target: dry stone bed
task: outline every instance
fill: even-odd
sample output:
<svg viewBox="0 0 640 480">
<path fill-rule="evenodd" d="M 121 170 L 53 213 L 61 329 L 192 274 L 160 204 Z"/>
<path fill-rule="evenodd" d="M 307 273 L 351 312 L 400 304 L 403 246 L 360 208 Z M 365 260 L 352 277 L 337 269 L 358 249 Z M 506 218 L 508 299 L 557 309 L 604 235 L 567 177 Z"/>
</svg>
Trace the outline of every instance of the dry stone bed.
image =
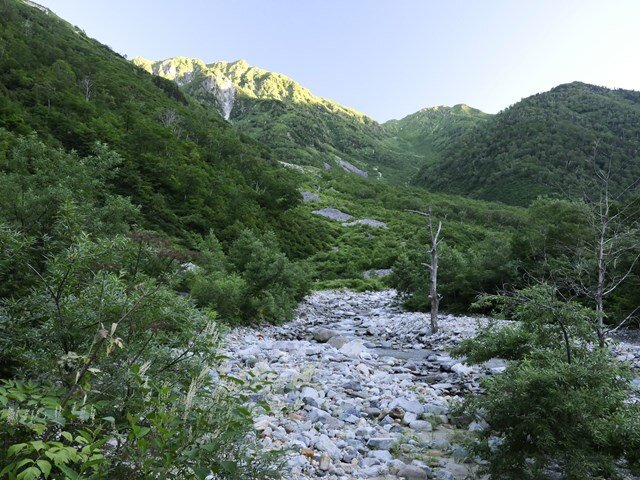
<svg viewBox="0 0 640 480">
<path fill-rule="evenodd" d="M 256 403 L 255 426 L 265 449 L 288 449 L 286 479 L 328 478 L 332 479 L 375 478 L 380 479 L 419 478 L 452 479 L 468 477 L 475 469 L 465 450 L 456 440 L 462 433 L 451 424 L 450 407 L 461 395 L 478 389 L 477 378 L 502 365 L 490 367 L 470 367 L 450 358 L 445 349 L 457 338 L 472 334 L 476 320 L 464 317 L 442 317 L 443 333 L 435 338 L 429 336 L 427 315 L 402 312 L 396 305 L 395 291 L 360 293 L 327 291 L 314 293 L 300 306 L 297 319 L 284 326 L 259 329 L 239 329 L 228 334 L 226 352 L 230 359 L 224 366 L 224 372 L 238 377 L 269 382 L 264 390 L 251 397 Z M 270 411 L 261 411 L 257 405 L 264 400 L 270 404 Z"/>
<path fill-rule="evenodd" d="M 301 305 L 295 320 L 283 326 L 258 329 L 238 328 L 228 335 L 226 349 L 229 360 L 221 369 L 226 373 L 249 380 L 268 382 L 263 390 L 253 394 L 255 428 L 265 449 L 287 449 L 285 479 L 433 479 L 444 480 L 476 478 L 476 465 L 459 441 L 471 431 L 484 429 L 482 422 L 472 422 L 467 429 L 456 427 L 450 408 L 466 394 L 479 391 L 478 381 L 482 376 L 502 373 L 506 366 L 504 361 L 495 359 L 481 366 L 470 366 L 450 357 L 447 352 L 456 343 L 475 334 L 479 325 L 487 324 L 487 319 L 462 316 L 442 315 L 439 319 L 441 332 L 431 336 L 428 314 L 405 312 L 398 306 L 396 291 L 378 292 L 321 291 L 313 293 Z M 640 364 L 640 348 L 629 342 L 614 345 L 619 358 Z M 269 403 L 270 411 L 258 407 L 263 400 Z"/>
</svg>

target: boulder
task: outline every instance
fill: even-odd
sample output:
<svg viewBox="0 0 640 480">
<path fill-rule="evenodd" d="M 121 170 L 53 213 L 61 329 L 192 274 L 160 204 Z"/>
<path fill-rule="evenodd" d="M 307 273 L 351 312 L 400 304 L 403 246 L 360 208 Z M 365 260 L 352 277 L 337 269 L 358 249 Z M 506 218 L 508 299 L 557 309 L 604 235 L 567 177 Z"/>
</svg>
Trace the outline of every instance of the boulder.
<svg viewBox="0 0 640 480">
<path fill-rule="evenodd" d="M 395 399 L 390 403 L 389 407 L 392 409 L 396 407 L 400 407 L 406 412 L 410 412 L 420 416 L 424 411 L 424 407 L 422 403 L 416 400 L 412 400 L 405 397 L 400 397 Z"/>
<path fill-rule="evenodd" d="M 429 432 L 433 430 L 433 428 L 430 422 L 422 420 L 417 420 L 410 423 L 409 426 L 410 429 L 420 432 Z"/>
<path fill-rule="evenodd" d="M 395 441 L 393 437 L 376 437 L 368 439 L 367 446 L 375 450 L 389 450 Z"/>
<path fill-rule="evenodd" d="M 333 337 L 337 336 L 338 332 L 324 327 L 320 327 L 312 330 L 312 336 L 314 340 L 321 343 L 325 343 Z"/>
<path fill-rule="evenodd" d="M 461 363 L 457 363 L 452 366 L 451 367 L 451 371 L 456 374 L 460 376 L 465 376 L 469 375 L 473 372 L 473 368 L 469 366 L 465 365 Z"/>
<path fill-rule="evenodd" d="M 348 338 L 345 337 L 341 335 L 337 335 L 332 337 L 327 341 L 328 344 L 337 349 L 339 349 L 347 343 L 349 342 Z"/>
<path fill-rule="evenodd" d="M 341 451 L 333 441 L 326 435 L 322 434 L 317 440 L 315 445 L 318 450 L 325 452 L 334 460 L 340 460 L 342 455 Z"/>
<path fill-rule="evenodd" d="M 428 473 L 422 468 L 418 466 L 414 465 L 406 465 L 402 467 L 398 473 L 398 476 L 407 480 L 426 480 L 428 477 Z"/>
<path fill-rule="evenodd" d="M 362 341 L 358 340 L 352 340 L 342 346 L 339 350 L 343 354 L 354 357 L 356 356 L 360 356 L 363 354 L 368 352 L 368 349 L 364 345 Z"/>
</svg>

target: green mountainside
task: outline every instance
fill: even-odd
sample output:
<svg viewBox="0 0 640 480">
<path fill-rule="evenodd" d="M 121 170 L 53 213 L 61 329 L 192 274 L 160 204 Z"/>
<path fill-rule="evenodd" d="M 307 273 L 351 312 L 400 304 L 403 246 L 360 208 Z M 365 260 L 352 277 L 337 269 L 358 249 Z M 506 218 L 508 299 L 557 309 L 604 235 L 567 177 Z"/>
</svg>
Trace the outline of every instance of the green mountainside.
<svg viewBox="0 0 640 480">
<path fill-rule="evenodd" d="M 305 261 L 317 285 L 338 286 L 347 284 L 359 288 L 382 286 L 378 280 L 362 278 L 363 270 L 390 268 L 401 255 L 400 244 L 420 245 L 420 220 L 404 210 L 432 208 L 451 218 L 450 244 L 466 251 L 489 235 L 521 223 L 521 211 L 380 181 L 371 158 L 380 162 L 380 171 L 406 175 L 408 170 L 396 169 L 386 154 L 404 142 L 364 115 L 318 97 L 286 77 L 252 67 L 245 62 L 206 64 L 192 60 L 176 59 L 153 66 L 137 59 L 140 68 L 48 11 L 15 0 L 0 4 L 0 171 L 5 195 L 0 197 L 1 221 L 35 238 L 50 237 L 65 205 L 81 205 L 77 229 L 101 234 L 151 229 L 179 250 L 193 250 L 183 255 L 198 263 L 203 237 L 212 231 L 227 251 L 245 228 L 275 233 L 278 246 L 291 258 Z M 387 223 L 389 228 L 372 228 L 362 224 L 346 225 L 311 213 L 322 208 L 340 208 L 357 220 L 367 218 Z M 390 158 L 410 162 L 416 169 L 422 161 L 418 153 Z M 301 203 L 300 190 L 316 194 L 319 200 Z M 223 119 L 225 102 L 233 100 L 229 123 Z M 306 134 L 317 129 L 316 144 L 307 144 Z M 279 163 L 295 163 L 297 168 L 283 168 Z M 17 205 L 15 198 L 36 197 Z M 148 69 L 177 81 L 147 73 Z M 358 166 L 372 175 L 358 175 Z M 464 301 L 458 301 L 455 308 L 464 308 Z M 223 87 L 235 93 L 226 97 Z"/>
<path fill-rule="evenodd" d="M 349 163 L 368 176 L 385 178 L 397 183 L 404 182 L 417 172 L 423 160 L 421 155 L 405 150 L 389 135 L 384 127 L 362 113 L 317 96 L 288 77 L 251 66 L 246 61 L 206 63 L 200 60 L 181 57 L 155 62 L 136 57 L 133 62 L 151 73 L 178 83 L 183 91 L 201 100 L 204 105 L 214 109 L 237 128 L 270 146 L 283 162 L 299 165 L 309 165 L 318 167 L 350 169 Z"/>
<path fill-rule="evenodd" d="M 538 195 L 558 193 L 565 195 L 579 195 L 584 184 L 582 176 L 592 176 L 594 160 L 600 168 L 607 169 L 610 163 L 614 186 L 623 187 L 634 181 L 640 174 L 640 91 L 616 90 L 576 82 L 559 86 L 547 92 L 531 96 L 480 123 L 448 144 L 439 160 L 424 166 L 416 179 L 416 183 L 432 190 L 460 194 L 517 205 L 529 205 Z"/>
<path fill-rule="evenodd" d="M 422 109 L 399 120 L 391 120 L 382 124 L 387 132 L 403 143 L 403 147 L 423 157 L 427 163 L 432 163 L 441 159 L 442 153 L 450 144 L 463 134 L 477 125 L 486 121 L 491 115 L 464 104 L 460 104 L 452 107 L 439 106 Z"/>
<path fill-rule="evenodd" d="M 497 305 L 519 320 L 475 351 L 476 359 L 508 358 L 505 393 L 522 384 L 547 406 L 567 397 L 566 378 L 574 379 L 578 396 L 568 396 L 572 408 L 549 410 L 580 413 L 614 383 L 626 382 L 624 375 L 582 362 L 591 351 L 587 324 L 632 320 L 640 301 L 640 196 L 600 205 L 536 195 L 577 188 L 592 156 L 601 166 L 610 162 L 618 186 L 640 174 L 640 93 L 572 83 L 529 98 L 493 117 L 465 105 L 430 108 L 382 125 L 353 110 L 316 96 L 285 76 L 252 67 L 243 61 L 208 64 L 189 58 L 131 62 L 37 4 L 26 0 L 0 0 L 0 477 L 14 479 L 120 479 L 141 478 L 277 480 L 286 475 L 286 454 L 255 423 L 283 405 L 270 403 L 272 393 L 299 390 L 312 378 L 306 369 L 280 382 L 250 348 L 235 353 L 250 370 L 238 375 L 221 346 L 229 328 L 283 323 L 294 317 L 298 303 L 313 289 L 396 289 L 406 308 L 427 311 L 431 297 L 428 262 L 438 263 L 438 302 L 445 312 L 491 311 Z M 561 437 L 579 463 L 610 457 L 617 464 L 623 449 L 638 464 L 637 411 L 623 418 L 608 406 L 627 398 L 621 386 L 601 410 Z M 519 432 L 522 417 L 533 433 L 540 431 L 526 401 L 516 413 L 493 381 L 488 392 Z M 529 373 L 534 364 L 527 359 L 525 381 L 510 382 L 519 357 L 528 355 L 554 373 L 553 382 Z M 516 463 L 546 470 L 547 463 L 529 462 L 532 444 L 553 453 L 546 432 L 541 440 L 526 434 L 525 454 Z M 429 253 L 432 240 L 425 211 L 443 223 L 436 256 Z M 506 298 L 493 296 L 508 289 L 535 295 L 512 310 Z M 593 436 L 588 457 L 578 448 L 586 430 Z M 462 378 L 454 394 L 475 391 Z M 277 414 L 288 415 L 303 404 L 297 401 Z M 570 457 L 561 450 L 550 471 Z M 594 226 L 600 227 L 600 248 L 594 248 Z M 604 292 L 595 312 L 593 291 Z M 570 365 L 610 379 L 588 376 Z M 477 338 L 489 338 L 491 323 Z M 546 289 L 543 278 L 559 282 Z"/>
<path fill-rule="evenodd" d="M 2 1 L 0 7 L 0 127 L 16 135 L 37 135 L 47 146 L 74 151 L 81 155 L 91 154 L 97 141 L 106 143 L 124 158 L 110 189 L 129 198 L 142 209 L 143 227 L 158 229 L 183 240 L 193 232 L 204 233 L 214 227 L 223 238 L 232 238 L 242 226 L 265 226 L 298 201 L 299 196 L 286 171 L 279 167 L 268 148 L 234 129 L 220 117 L 184 95 L 173 82 L 149 74 L 47 10 L 14 1 Z"/>
</svg>

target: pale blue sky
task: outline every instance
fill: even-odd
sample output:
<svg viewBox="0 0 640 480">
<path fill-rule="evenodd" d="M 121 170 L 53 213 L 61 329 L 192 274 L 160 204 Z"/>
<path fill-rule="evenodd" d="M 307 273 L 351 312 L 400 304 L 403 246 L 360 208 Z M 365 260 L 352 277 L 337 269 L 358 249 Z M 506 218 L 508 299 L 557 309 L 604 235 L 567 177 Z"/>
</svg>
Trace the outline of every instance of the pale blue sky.
<svg viewBox="0 0 640 480">
<path fill-rule="evenodd" d="M 466 103 L 493 114 L 527 96 L 575 80 L 611 87 L 640 90 L 640 0 L 260 0 L 39 0 L 44 5 L 123 55 L 162 59 L 173 56 L 197 57 L 207 61 L 246 59 L 251 64 L 288 75 L 317 94 L 362 111 L 380 121 L 404 116 L 426 106 Z"/>
</svg>

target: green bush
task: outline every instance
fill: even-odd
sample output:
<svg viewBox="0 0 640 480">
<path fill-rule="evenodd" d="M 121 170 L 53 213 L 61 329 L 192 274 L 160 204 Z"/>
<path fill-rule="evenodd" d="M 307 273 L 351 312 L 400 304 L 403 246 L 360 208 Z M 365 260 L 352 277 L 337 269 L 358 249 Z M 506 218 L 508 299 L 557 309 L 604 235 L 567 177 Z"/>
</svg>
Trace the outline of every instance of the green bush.
<svg viewBox="0 0 640 480">
<path fill-rule="evenodd" d="M 630 371 L 627 366 L 616 361 L 609 351 L 596 348 L 595 313 L 577 303 L 564 300 L 556 288 L 542 284 L 509 294 L 481 298 L 479 305 L 484 308 L 489 304 L 518 322 L 501 326 L 492 322 L 475 338 L 463 341 L 453 353 L 473 362 L 482 362 L 494 357 L 507 358 L 510 362 L 504 374 L 488 377 L 483 383 L 484 393 L 466 400 L 464 408 L 472 417 L 485 419 L 489 426 L 481 435 L 475 450 L 488 461 L 487 472 L 494 478 L 512 478 L 531 479 L 546 478 L 551 471 L 559 470 L 566 479 L 617 478 L 619 464 L 624 461 L 634 469 L 638 464 L 637 446 L 639 438 L 636 432 L 640 425 L 637 408 L 626 403 L 630 393 Z"/>
<path fill-rule="evenodd" d="M 514 272 L 509 235 L 483 231 L 482 237 L 470 245 L 453 246 L 443 242 L 439 248 L 439 293 L 442 297 L 441 304 L 443 309 L 454 312 L 467 310 L 478 294 L 494 292 L 505 284 L 514 280 Z M 393 268 L 392 284 L 403 296 L 405 306 L 412 310 L 426 311 L 429 307 L 429 271 L 423 264 L 426 260 L 427 245 L 422 245 L 410 249 L 399 256 Z M 443 228 L 443 236 L 447 236 L 447 223 Z"/>
<path fill-rule="evenodd" d="M 225 322 L 246 324 L 265 321 L 272 323 L 280 323 L 291 318 L 298 303 L 309 289 L 309 276 L 303 264 L 290 261 L 280 249 L 274 234 L 270 232 L 260 235 L 250 230 L 244 230 L 231 245 L 227 256 L 223 251 L 222 246 L 211 232 L 201 245 L 202 259 L 193 277 L 191 284 L 191 293 L 200 305 L 213 307 L 219 313 Z"/>
<path fill-rule="evenodd" d="M 628 371 L 615 364 L 612 357 L 601 352 L 584 351 L 569 364 L 560 351 L 538 351 L 523 360 L 510 365 L 502 375 L 492 376 L 484 385 L 486 392 L 472 403 L 475 412 L 485 412 L 484 419 L 491 425 L 484 437 L 486 443 L 491 436 L 500 440 L 500 446 L 490 449 L 485 442 L 482 452 L 489 462 L 489 472 L 493 478 L 515 478 L 528 479 L 545 478 L 552 469 L 560 469 L 564 478 L 579 480 L 598 478 L 616 478 L 615 465 L 621 452 L 618 446 L 621 441 L 615 437 L 620 429 L 633 430 L 640 426 L 637 418 L 628 417 L 620 425 L 621 415 L 627 408 L 624 403 L 629 394 Z M 626 445 L 626 451 L 635 454 L 630 445 Z"/>
<path fill-rule="evenodd" d="M 219 334 L 214 312 L 197 309 L 189 298 L 177 294 L 171 287 L 183 275 L 170 251 L 145 239 L 154 238 L 147 235 L 94 240 L 82 232 L 68 247 L 46 259 L 37 281 L 24 297 L 5 302 L 0 314 L 0 361 L 5 371 L 17 378 L 30 378 L 30 382 L 8 381 L 0 389 L 0 462 L 9 478 L 96 478 L 204 478 L 212 472 L 220 478 L 277 478 L 277 458 L 262 454 L 256 443 L 251 416 L 233 383 L 223 378 L 215 385 L 209 372 L 221 361 L 217 353 Z M 164 265 L 164 271 L 158 272 L 158 264 Z"/>
</svg>

